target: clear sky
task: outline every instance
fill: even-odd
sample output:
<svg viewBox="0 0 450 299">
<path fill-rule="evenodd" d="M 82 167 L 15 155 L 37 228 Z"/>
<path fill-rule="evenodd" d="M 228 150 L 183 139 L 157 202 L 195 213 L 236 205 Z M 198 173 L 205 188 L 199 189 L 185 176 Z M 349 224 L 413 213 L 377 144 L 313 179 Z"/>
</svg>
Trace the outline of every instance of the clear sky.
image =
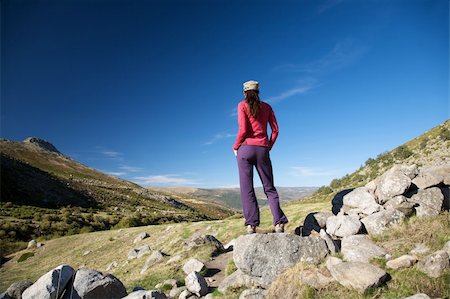
<svg viewBox="0 0 450 299">
<path fill-rule="evenodd" d="M 3 0 L 1 4 L 1 137 L 17 141 L 33 135 L 48 140 L 64 153 L 89 166 L 143 185 L 209 187 L 238 186 L 237 164 L 231 148 L 237 132 L 236 106 L 242 97 L 242 82 L 253 79 L 260 82 L 261 97 L 273 106 L 280 128 L 280 136 L 271 153 L 276 186 L 320 186 L 355 170 L 369 158 L 391 149 L 421 134 L 449 118 L 449 0 L 400 1 L 374 0 L 248 1 L 166 1 L 102 0 L 77 1 Z"/>
</svg>

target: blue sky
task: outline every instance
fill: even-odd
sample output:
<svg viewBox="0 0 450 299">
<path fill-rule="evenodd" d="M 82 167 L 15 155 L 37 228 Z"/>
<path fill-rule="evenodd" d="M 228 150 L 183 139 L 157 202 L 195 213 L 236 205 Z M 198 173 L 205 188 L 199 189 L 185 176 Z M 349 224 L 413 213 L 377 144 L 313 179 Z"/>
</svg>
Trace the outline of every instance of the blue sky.
<svg viewBox="0 0 450 299">
<path fill-rule="evenodd" d="M 231 148 L 237 131 L 236 107 L 242 96 L 242 82 L 252 79 L 260 82 L 261 97 L 273 106 L 280 128 L 280 135 L 271 153 L 276 186 L 320 186 L 355 170 L 369 158 L 391 149 L 421 134 L 449 118 L 449 2 L 445 0 L 426 1 L 348 0 L 274 1 L 38 1 L 10 0 L 1 2 L 1 137 L 16 140 L 36 136 L 50 141 L 62 152 L 91 167 L 144 185 L 159 186 L 229 187 L 238 185 L 237 165 Z"/>
</svg>

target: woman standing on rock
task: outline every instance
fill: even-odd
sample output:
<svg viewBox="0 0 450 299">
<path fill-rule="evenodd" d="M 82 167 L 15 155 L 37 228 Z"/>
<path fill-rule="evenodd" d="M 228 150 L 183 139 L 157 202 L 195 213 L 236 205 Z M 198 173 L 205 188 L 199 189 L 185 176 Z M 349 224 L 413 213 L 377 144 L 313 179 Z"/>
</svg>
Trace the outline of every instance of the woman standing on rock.
<svg viewBox="0 0 450 299">
<path fill-rule="evenodd" d="M 261 180 L 264 191 L 268 199 L 273 218 L 273 223 L 275 228 L 275 232 L 279 233 L 284 232 L 284 226 L 288 221 L 280 207 L 278 194 L 274 185 L 273 172 L 269 152 L 273 146 L 278 136 L 278 125 L 273 111 L 270 105 L 264 102 L 259 99 L 259 83 L 255 81 L 248 81 L 244 83 L 244 91 L 245 99 L 238 104 L 238 125 L 239 129 L 233 149 L 237 160 L 239 172 L 241 200 L 245 219 L 245 223 L 248 233 L 256 233 L 256 228 L 260 223 L 260 214 L 253 184 L 253 167 L 255 166 Z M 269 123 L 272 130 L 270 139 L 267 133 L 267 125 Z"/>
</svg>

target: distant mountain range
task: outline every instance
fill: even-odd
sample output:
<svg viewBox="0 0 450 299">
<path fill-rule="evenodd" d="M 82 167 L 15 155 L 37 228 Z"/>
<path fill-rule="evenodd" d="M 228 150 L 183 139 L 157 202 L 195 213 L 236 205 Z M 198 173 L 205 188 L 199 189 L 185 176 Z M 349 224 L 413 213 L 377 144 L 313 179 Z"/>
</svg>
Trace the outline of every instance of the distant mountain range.
<svg viewBox="0 0 450 299">
<path fill-rule="evenodd" d="M 242 207 L 240 197 L 240 188 L 214 188 L 208 189 L 200 188 L 178 187 L 173 187 L 171 188 L 148 188 L 151 190 L 166 192 L 178 198 L 182 198 L 186 200 L 192 198 L 215 202 L 223 204 L 229 207 L 240 211 Z M 280 197 L 280 202 L 285 203 L 294 200 L 301 199 L 310 195 L 317 191 L 318 187 L 276 187 Z M 265 207 L 268 203 L 262 187 L 256 187 L 255 190 L 256 196 L 260 205 Z"/>
</svg>

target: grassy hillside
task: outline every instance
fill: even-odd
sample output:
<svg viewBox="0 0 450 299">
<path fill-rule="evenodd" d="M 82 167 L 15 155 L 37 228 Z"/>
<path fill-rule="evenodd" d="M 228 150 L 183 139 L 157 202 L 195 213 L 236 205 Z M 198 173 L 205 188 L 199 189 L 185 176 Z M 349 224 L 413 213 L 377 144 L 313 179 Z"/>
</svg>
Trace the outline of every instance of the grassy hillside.
<svg viewBox="0 0 450 299">
<path fill-rule="evenodd" d="M 1 165 L 1 198 L 0 225 L 1 251 L 2 255 L 24 247 L 31 238 L 47 239 L 60 236 L 107 229 L 114 227 L 127 227 L 172 222 L 222 219 L 235 213 L 231 210 L 216 203 L 211 206 L 206 202 L 199 204 L 176 199 L 167 194 L 144 188 L 133 183 L 110 176 L 83 165 L 59 153 L 29 142 L 16 142 L 0 139 Z"/>
</svg>

